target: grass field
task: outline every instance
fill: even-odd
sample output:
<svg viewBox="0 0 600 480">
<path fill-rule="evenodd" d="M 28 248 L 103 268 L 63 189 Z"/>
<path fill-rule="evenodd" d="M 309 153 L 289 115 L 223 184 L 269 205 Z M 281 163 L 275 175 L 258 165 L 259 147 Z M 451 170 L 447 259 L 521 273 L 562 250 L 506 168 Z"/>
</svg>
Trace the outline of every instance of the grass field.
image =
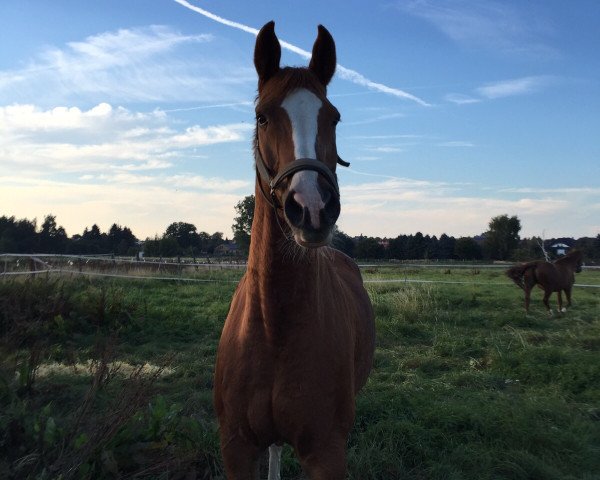
<svg viewBox="0 0 600 480">
<path fill-rule="evenodd" d="M 503 269 L 466 268 L 369 267 L 362 270 L 377 316 L 377 347 L 373 372 L 357 403 L 357 418 L 349 442 L 349 479 L 600 479 L 600 288 L 574 288 L 574 305 L 566 314 L 548 317 L 536 291 L 529 316 L 523 312 L 523 293 L 503 276 Z M 217 270 L 195 276 L 211 282 L 191 282 L 55 276 L 35 278 L 0 279 L 0 478 L 223 478 L 212 401 L 212 378 L 216 346 L 240 270 Z M 299 478 L 301 472 L 289 449 L 284 452 L 283 478 Z M 600 285 L 600 271 L 585 271 L 577 276 L 577 283 Z M 417 279 L 444 283 L 411 283 Z"/>
</svg>

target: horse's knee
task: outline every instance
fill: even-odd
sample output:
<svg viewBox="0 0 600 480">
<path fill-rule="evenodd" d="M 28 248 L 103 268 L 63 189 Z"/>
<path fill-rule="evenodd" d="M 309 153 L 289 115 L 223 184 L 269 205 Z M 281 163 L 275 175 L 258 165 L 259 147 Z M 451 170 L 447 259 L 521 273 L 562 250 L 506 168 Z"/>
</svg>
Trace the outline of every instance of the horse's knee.
<svg viewBox="0 0 600 480">
<path fill-rule="evenodd" d="M 327 454 L 327 457 L 310 457 L 301 462 L 303 470 L 311 480 L 344 480 L 346 477 L 346 472 L 347 468 L 345 455 L 335 455 Z"/>
<path fill-rule="evenodd" d="M 260 451 L 255 446 L 247 443 L 237 436 L 228 440 L 222 438 L 221 445 L 221 452 L 226 473 L 227 478 L 245 480 L 258 480 Z"/>
<path fill-rule="evenodd" d="M 323 447 L 317 448 L 299 458 L 302 467 L 304 471 L 311 480 L 342 480 L 346 478 L 347 465 L 346 456 L 346 440 L 341 441 L 334 441 Z"/>
</svg>

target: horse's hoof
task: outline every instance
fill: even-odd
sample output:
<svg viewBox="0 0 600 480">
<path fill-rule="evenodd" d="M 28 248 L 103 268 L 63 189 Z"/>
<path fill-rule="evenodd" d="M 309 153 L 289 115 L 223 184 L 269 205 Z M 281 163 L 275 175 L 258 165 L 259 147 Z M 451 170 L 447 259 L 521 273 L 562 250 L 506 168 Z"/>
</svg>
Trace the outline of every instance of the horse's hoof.
<svg viewBox="0 0 600 480">
<path fill-rule="evenodd" d="M 553 312 L 550 308 L 550 310 L 548 310 L 548 316 L 552 317 L 553 316 Z"/>
<path fill-rule="evenodd" d="M 561 309 L 561 313 L 566 313 L 567 311 L 567 309 L 568 308 L 564 307 Z"/>
</svg>

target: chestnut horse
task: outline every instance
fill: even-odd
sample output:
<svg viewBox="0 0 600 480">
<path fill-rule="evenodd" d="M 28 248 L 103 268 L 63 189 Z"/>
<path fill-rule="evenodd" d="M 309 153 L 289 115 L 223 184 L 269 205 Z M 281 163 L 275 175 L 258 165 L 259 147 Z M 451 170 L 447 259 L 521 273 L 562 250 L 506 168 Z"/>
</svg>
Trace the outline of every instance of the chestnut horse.
<svg viewBox="0 0 600 480">
<path fill-rule="evenodd" d="M 566 293 L 567 306 L 571 306 L 571 293 L 575 278 L 574 273 L 580 273 L 583 265 L 582 256 L 582 252 L 574 250 L 551 263 L 543 260 L 524 263 L 514 266 L 506 271 L 507 276 L 513 280 L 516 284 L 524 290 L 525 294 L 525 310 L 529 312 L 530 299 L 531 291 L 536 284 L 544 290 L 543 302 L 549 314 L 553 314 L 549 304 L 549 298 L 552 292 L 557 292 L 558 302 L 558 312 L 562 313 L 567 311 L 562 305 L 562 291 Z"/>
<path fill-rule="evenodd" d="M 341 252 L 328 247 L 340 210 L 339 189 L 335 172 L 337 163 L 346 165 L 337 155 L 335 131 L 340 115 L 326 97 L 326 88 L 334 73 L 336 65 L 335 43 L 328 31 L 320 25 L 308 68 L 280 68 L 281 47 L 274 31 L 274 22 L 268 22 L 256 38 L 254 61 L 258 76 L 258 96 L 256 101 L 255 162 L 256 169 L 255 206 L 247 270 L 235 292 L 218 347 L 214 389 L 214 403 L 219 422 L 221 450 L 228 479 L 255 479 L 258 475 L 259 456 L 269 448 L 269 479 L 279 478 L 279 461 L 283 442 L 291 445 L 305 473 L 312 479 L 342 480 L 346 474 L 346 445 L 355 417 L 355 395 L 365 384 L 372 365 L 375 332 L 373 310 L 356 264 Z"/>
</svg>

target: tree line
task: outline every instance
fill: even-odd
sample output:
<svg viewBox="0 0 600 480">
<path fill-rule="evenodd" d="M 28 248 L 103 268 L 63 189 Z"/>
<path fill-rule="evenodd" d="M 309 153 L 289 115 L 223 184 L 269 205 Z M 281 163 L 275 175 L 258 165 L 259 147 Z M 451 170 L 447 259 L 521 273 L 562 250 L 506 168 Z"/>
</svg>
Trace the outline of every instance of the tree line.
<svg viewBox="0 0 600 480">
<path fill-rule="evenodd" d="M 557 242 L 582 250 L 587 261 L 600 262 L 600 234 L 595 237 L 544 239 L 538 237 L 520 238 L 521 223 L 518 217 L 504 214 L 491 219 L 486 230 L 480 235 L 474 237 L 432 236 L 419 232 L 409 235 L 403 234 L 393 238 L 374 237 L 362 235 L 353 238 L 337 228 L 332 242 L 332 246 L 354 258 L 380 260 L 498 260 L 521 261 L 543 257 L 543 250 L 550 251 L 549 246 Z M 221 232 L 209 233 L 198 230 L 195 225 L 185 222 L 172 222 L 162 234 L 139 241 L 129 227 L 113 224 L 107 232 L 102 232 L 96 223 L 81 233 L 68 237 L 63 227 L 58 225 L 54 215 L 48 214 L 38 228 L 36 220 L 20 219 L 4 216 L 0 216 L 0 253 L 109 254 L 121 256 L 136 256 L 141 252 L 148 257 L 164 257 L 213 255 L 218 246 L 229 242 Z M 234 243 L 238 254 L 247 255 L 249 249 L 254 208 L 254 195 L 248 195 L 235 205 L 236 214 L 232 227 Z"/>
<path fill-rule="evenodd" d="M 586 259 L 600 261 L 600 234 L 594 238 L 584 237 L 576 240 L 572 238 L 544 239 L 537 237 L 520 239 L 521 222 L 518 217 L 505 214 L 491 218 L 486 231 L 475 237 L 463 237 L 455 238 L 444 233 L 438 237 L 420 233 L 408 235 L 400 235 L 394 238 L 388 238 L 364 236 L 351 237 L 337 228 L 331 244 L 353 258 L 383 260 L 505 260 L 520 261 L 543 257 L 543 245 L 545 251 L 557 241 L 582 250 Z M 236 215 L 232 228 L 235 240 L 241 250 L 247 253 L 249 248 L 254 210 L 254 195 L 248 195 L 235 206 Z"/>
<path fill-rule="evenodd" d="M 223 236 L 223 232 L 216 232 L 212 234 L 205 232 L 198 232 L 195 225 L 185 222 L 174 222 L 168 226 L 162 237 L 147 238 L 144 243 L 144 255 L 150 257 L 173 257 L 182 255 L 192 257 L 205 254 L 210 255 L 214 254 L 216 247 L 228 241 Z"/>
<path fill-rule="evenodd" d="M 134 235 L 130 228 L 113 224 L 107 232 L 102 232 L 96 223 L 89 228 L 86 227 L 82 233 L 68 237 L 64 228 L 58 225 L 54 215 L 47 215 L 39 228 L 36 220 L 20 219 L 4 216 L 0 216 L 0 253 L 42 253 L 65 254 L 110 254 L 118 256 L 135 256 L 143 251 L 146 256 L 157 257 L 174 257 L 180 255 L 189 255 L 212 254 L 217 246 L 225 242 L 222 232 L 212 233 L 198 232 L 194 225 L 183 222 L 175 222 L 169 225 L 162 235 L 149 238 L 142 242 Z"/>
</svg>

